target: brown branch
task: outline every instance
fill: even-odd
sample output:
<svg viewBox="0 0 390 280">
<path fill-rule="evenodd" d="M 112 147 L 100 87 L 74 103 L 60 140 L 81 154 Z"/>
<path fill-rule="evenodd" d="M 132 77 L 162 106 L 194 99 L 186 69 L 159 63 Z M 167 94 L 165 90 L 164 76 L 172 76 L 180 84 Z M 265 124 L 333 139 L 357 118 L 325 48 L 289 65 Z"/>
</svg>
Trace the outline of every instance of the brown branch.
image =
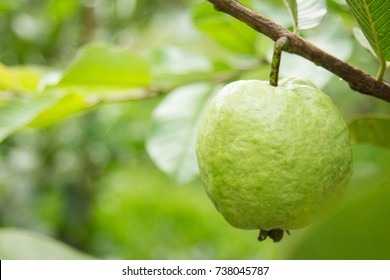
<svg viewBox="0 0 390 280">
<path fill-rule="evenodd" d="M 267 18 L 253 11 L 236 0 L 207 0 L 214 5 L 217 10 L 228 14 L 247 24 L 252 28 L 275 41 L 284 36 L 288 37 L 288 42 L 286 46 L 285 51 L 305 58 L 333 73 L 349 83 L 350 88 L 361 93 L 373 96 L 386 101 L 390 103 L 390 84 L 386 82 L 379 82 L 372 76 L 335 57 L 324 51 L 297 35 L 291 32 Z"/>
</svg>

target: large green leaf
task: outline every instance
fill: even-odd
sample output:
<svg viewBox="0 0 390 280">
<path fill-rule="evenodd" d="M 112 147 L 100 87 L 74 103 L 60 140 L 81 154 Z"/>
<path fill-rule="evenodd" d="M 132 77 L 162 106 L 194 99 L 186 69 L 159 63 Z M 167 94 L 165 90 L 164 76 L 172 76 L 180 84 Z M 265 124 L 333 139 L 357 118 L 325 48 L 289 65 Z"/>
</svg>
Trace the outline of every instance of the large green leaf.
<svg viewBox="0 0 390 280">
<path fill-rule="evenodd" d="M 81 49 L 57 85 L 60 87 L 81 87 L 88 88 L 96 92 L 100 92 L 117 90 L 148 86 L 151 80 L 149 67 L 148 63 L 136 55 L 113 46 L 100 44 L 102 45 L 88 45 Z"/>
<path fill-rule="evenodd" d="M 357 118 L 349 123 L 348 128 L 349 126 L 350 135 L 352 143 L 363 143 L 375 145 L 390 149 L 390 116 L 366 116 Z"/>
<path fill-rule="evenodd" d="M 349 6 L 353 15 L 355 16 L 364 34 L 368 40 L 372 48 L 380 60 L 390 60 L 390 40 L 389 36 L 390 32 L 390 1 L 386 0 L 346 0 Z"/>
<path fill-rule="evenodd" d="M 13 260 L 71 260 L 94 259 L 94 257 L 88 255 L 78 251 L 66 245 L 46 236 L 36 233 L 30 231 L 12 228 L 4 228 L 0 230 L 0 259 Z"/>
<path fill-rule="evenodd" d="M 177 89 L 170 93 L 160 104 L 153 113 L 153 124 L 150 135 L 147 140 L 147 151 L 159 168 L 181 183 L 189 182 L 198 174 L 198 170 L 195 152 L 195 144 L 197 128 L 198 123 L 205 104 L 210 99 L 212 87 L 207 84 L 191 84 Z"/>
</svg>

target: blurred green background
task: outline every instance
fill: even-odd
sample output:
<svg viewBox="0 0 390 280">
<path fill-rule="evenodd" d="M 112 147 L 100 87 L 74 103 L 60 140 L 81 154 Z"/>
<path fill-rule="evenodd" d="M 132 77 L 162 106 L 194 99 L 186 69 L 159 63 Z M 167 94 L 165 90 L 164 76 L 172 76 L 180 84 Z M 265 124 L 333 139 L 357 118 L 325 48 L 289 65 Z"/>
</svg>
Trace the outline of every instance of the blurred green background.
<svg viewBox="0 0 390 280">
<path fill-rule="evenodd" d="M 157 97 L 134 101 L 108 102 L 93 110 L 75 114 L 53 125 L 39 129 L 26 128 L 4 140 L 0 146 L 0 259 L 60 258 L 145 259 L 390 259 L 390 150 L 370 143 L 353 144 L 354 173 L 343 204 L 327 218 L 301 230 L 293 231 L 281 243 L 257 242 L 258 232 L 235 229 L 226 223 L 209 200 L 195 171 L 178 168 L 186 174 L 183 180 L 176 180 L 158 168 L 158 159 L 146 152 L 149 135 L 155 135 L 159 120 L 153 119 L 153 112 L 162 101 L 167 104 L 166 94 Z M 91 42 L 106 42 L 132 50 L 150 63 L 154 84 L 172 90 L 179 86 L 204 81 L 211 84 L 209 91 L 220 82 L 248 78 L 268 79 L 270 53 L 272 49 L 272 42 L 229 17 L 215 12 L 207 1 L 119 0 L 1 0 L 0 5 L 0 62 L 7 66 L 32 65 L 53 71 L 66 69 L 80 47 Z M 356 24 L 343 1 L 327 1 L 328 12 L 319 26 L 304 32 L 304 36 L 359 68 L 374 75 L 379 67 L 375 59 L 356 42 L 351 31 Z M 330 96 L 348 122 L 361 115 L 373 114 L 390 115 L 390 106 L 386 102 L 351 91 L 344 81 L 313 65 L 295 61 L 293 57 L 286 54 L 282 61 L 282 76 L 297 75 L 310 78 Z M 243 1 L 287 27 L 292 28 L 283 1 Z M 0 102 L 5 102 L 11 92 L 2 89 Z M 162 145 L 160 153 L 171 153 L 172 146 Z M 188 150 L 193 150 L 191 143 L 186 143 Z M 389 80 L 388 71 L 384 79 Z"/>
</svg>

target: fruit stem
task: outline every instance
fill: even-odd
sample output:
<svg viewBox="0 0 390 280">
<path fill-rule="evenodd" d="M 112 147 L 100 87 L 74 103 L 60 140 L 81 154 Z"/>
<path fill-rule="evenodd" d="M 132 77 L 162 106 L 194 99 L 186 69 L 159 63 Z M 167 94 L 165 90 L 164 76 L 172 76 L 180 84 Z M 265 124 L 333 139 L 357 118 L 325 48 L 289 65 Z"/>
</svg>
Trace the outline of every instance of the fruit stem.
<svg viewBox="0 0 390 280">
<path fill-rule="evenodd" d="M 270 85 L 277 87 L 278 85 L 279 68 L 280 66 L 282 51 L 284 50 L 288 43 L 288 38 L 285 36 L 281 36 L 280 38 L 276 40 L 274 46 L 274 50 L 271 64 L 270 81 Z"/>
</svg>

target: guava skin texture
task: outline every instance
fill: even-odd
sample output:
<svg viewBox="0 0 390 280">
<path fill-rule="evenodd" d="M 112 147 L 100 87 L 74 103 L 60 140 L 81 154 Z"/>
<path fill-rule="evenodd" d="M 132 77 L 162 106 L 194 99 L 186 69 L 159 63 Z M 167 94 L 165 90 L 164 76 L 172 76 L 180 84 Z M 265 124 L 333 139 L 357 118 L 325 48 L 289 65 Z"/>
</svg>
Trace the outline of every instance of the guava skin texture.
<svg viewBox="0 0 390 280">
<path fill-rule="evenodd" d="M 277 241 L 281 239 L 284 231 L 301 228 L 313 221 L 326 209 L 331 207 L 341 196 L 352 174 L 352 156 L 348 129 L 338 110 L 329 97 L 306 81 L 293 78 L 280 83 L 278 87 L 271 86 L 267 81 L 251 80 L 236 81 L 225 86 L 213 99 L 204 114 L 198 128 L 196 151 L 201 176 L 209 196 L 218 210 L 232 226 L 243 229 L 261 229 L 259 240 L 263 240 L 268 236 Z"/>
</svg>

